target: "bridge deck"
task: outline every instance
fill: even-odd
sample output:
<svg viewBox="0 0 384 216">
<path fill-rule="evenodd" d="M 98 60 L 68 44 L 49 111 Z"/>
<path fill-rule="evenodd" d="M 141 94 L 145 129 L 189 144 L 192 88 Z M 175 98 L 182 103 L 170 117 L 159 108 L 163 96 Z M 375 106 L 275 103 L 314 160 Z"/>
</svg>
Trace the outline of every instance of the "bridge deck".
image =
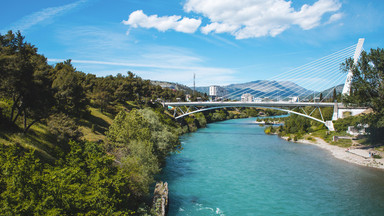
<svg viewBox="0 0 384 216">
<path fill-rule="evenodd" d="M 305 106 L 326 107 L 334 107 L 335 103 L 321 102 L 165 102 L 164 105 L 177 107 L 180 106 L 194 106 L 215 107 L 225 107 L 223 106 L 230 107 L 282 107 L 294 107 L 299 106 L 303 107 Z M 336 103 L 340 108 L 343 105 L 340 103 Z"/>
</svg>

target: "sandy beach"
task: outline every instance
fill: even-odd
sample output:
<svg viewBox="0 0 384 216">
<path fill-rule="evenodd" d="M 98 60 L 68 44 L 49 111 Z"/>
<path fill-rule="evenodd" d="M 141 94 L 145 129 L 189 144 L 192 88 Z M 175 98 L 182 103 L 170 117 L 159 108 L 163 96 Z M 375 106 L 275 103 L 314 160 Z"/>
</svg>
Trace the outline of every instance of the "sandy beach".
<svg viewBox="0 0 384 216">
<path fill-rule="evenodd" d="M 345 161 L 363 166 L 372 167 L 382 169 L 384 169 L 384 158 L 378 159 L 376 159 L 372 157 L 370 157 L 370 152 L 376 152 L 375 150 L 371 149 L 365 149 L 350 147 L 352 148 L 344 148 L 332 145 L 319 138 L 316 137 L 314 141 L 304 140 L 298 140 L 297 143 L 309 144 L 318 146 L 319 147 L 327 150 L 331 152 L 333 156 L 337 158 Z"/>
</svg>

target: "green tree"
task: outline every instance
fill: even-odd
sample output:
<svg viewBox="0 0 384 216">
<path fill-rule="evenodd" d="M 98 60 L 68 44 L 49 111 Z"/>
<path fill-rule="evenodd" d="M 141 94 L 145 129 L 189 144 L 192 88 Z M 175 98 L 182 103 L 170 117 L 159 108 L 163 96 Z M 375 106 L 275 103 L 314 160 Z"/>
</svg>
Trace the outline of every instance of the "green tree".
<svg viewBox="0 0 384 216">
<path fill-rule="evenodd" d="M 82 135 L 78 128 L 74 119 L 63 113 L 58 113 L 49 117 L 47 122 L 48 130 L 55 137 L 58 144 L 60 144 L 63 149 L 64 150 L 68 150 L 69 145 L 67 145 L 70 139 L 75 140 L 76 140 Z"/>
<path fill-rule="evenodd" d="M 149 122 L 144 118 L 140 112 L 134 109 L 128 113 L 124 111 L 119 112 L 117 116 L 116 116 L 107 133 L 108 143 L 108 150 L 117 157 L 117 158 L 121 163 L 122 168 L 126 174 L 130 189 L 136 197 L 143 197 L 149 193 L 149 185 L 154 182 L 154 175 L 159 172 L 159 164 L 155 153 L 155 148 L 153 143 L 151 140 L 152 137 L 150 129 Z"/>
<path fill-rule="evenodd" d="M 337 99 L 336 87 L 335 89 L 334 87 L 333 91 L 332 102 L 335 102 Z"/>
<path fill-rule="evenodd" d="M 82 77 L 81 73 L 76 71 L 76 70 L 72 65 L 70 59 L 61 63 L 56 64 L 54 71 L 52 87 L 56 93 L 54 95 L 57 102 L 57 106 L 60 112 L 64 113 L 78 116 L 82 114 L 86 111 L 86 106 L 89 102 L 85 95 L 85 92 L 82 86 Z"/>
<path fill-rule="evenodd" d="M 64 158 L 57 160 L 55 165 L 45 164 L 37 158 L 33 151 L 26 151 L 18 145 L 14 145 L 10 146 L 0 145 L 0 212 L 4 215 L 118 215 L 123 215 L 129 213 L 133 207 L 130 191 L 126 177 L 122 170 L 115 166 L 113 157 L 107 155 L 101 145 L 94 143 L 86 143 L 70 142 L 71 151 Z"/>
<path fill-rule="evenodd" d="M 346 72 L 350 70 L 353 72 L 351 93 L 349 96 L 344 94 L 343 103 L 349 106 L 367 107 L 373 109 L 373 112 L 365 117 L 361 123 L 368 123 L 372 141 L 382 141 L 384 137 L 384 50 L 380 48 L 377 49 L 371 49 L 369 53 L 363 51 L 357 63 L 354 63 L 353 59 L 348 59 L 342 66 L 344 71 Z"/>
<path fill-rule="evenodd" d="M 48 79 L 51 68 L 47 63 L 45 57 L 37 53 L 37 48 L 30 44 L 25 42 L 23 37 L 19 31 L 15 34 L 10 30 L 7 35 L 0 35 L 0 68 L 1 72 L 0 87 L 0 96 L 9 99 L 10 103 L 10 107 L 9 120 L 15 124 L 19 116 L 23 116 L 24 133 L 35 123 L 48 116 L 53 105 L 53 100 L 52 93 L 50 88 L 51 82 L 49 78 Z"/>
<path fill-rule="evenodd" d="M 164 162 L 167 156 L 172 152 L 180 148 L 180 142 L 178 138 L 180 134 L 175 130 L 168 126 L 162 123 L 160 117 L 155 112 L 148 108 L 146 108 L 139 111 L 148 122 L 149 123 L 148 127 L 151 132 L 151 136 L 150 141 L 154 144 L 154 148 L 156 156 L 157 156 L 159 161 Z"/>
<path fill-rule="evenodd" d="M 289 115 L 291 116 L 287 117 L 284 123 L 283 129 L 288 133 L 306 133 L 311 126 L 310 120 L 307 118 L 302 116 L 296 115 Z"/>
</svg>

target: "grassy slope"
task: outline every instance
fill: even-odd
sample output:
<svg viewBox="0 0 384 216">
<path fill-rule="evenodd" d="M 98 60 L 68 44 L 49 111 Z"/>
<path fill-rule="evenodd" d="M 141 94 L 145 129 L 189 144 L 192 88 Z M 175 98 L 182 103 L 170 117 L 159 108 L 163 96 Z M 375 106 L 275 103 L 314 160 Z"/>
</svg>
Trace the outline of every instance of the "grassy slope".
<svg viewBox="0 0 384 216">
<path fill-rule="evenodd" d="M 79 125 L 80 125 L 79 129 L 83 134 L 83 139 L 86 140 L 95 142 L 100 140 L 104 140 L 106 137 L 105 138 L 105 133 L 108 129 L 111 124 L 112 124 L 113 120 L 114 117 L 110 114 L 106 113 L 102 113 L 99 109 L 90 107 L 92 108 L 89 108 L 90 114 L 87 118 L 79 120 Z M 94 129 L 94 131 L 92 131 L 92 126 Z"/>
<path fill-rule="evenodd" d="M 54 160 L 54 157 L 50 154 L 55 147 L 55 138 L 50 135 L 48 131 L 47 125 L 43 123 L 37 123 L 32 126 L 27 134 L 24 134 L 20 132 L 14 132 L 14 130 L 0 130 L 0 144 L 9 145 L 15 144 L 19 144 L 27 149 L 33 149 L 40 154 L 45 158 L 50 160 Z M 97 108 L 89 107 L 90 115 L 86 116 L 85 118 L 78 121 L 79 129 L 83 133 L 82 140 L 94 141 L 105 140 L 105 133 L 108 129 L 110 125 L 113 121 L 114 116 L 112 114 L 99 112 L 101 111 Z M 92 125 L 94 125 L 95 131 L 93 133 L 92 129 Z"/>
<path fill-rule="evenodd" d="M 47 130 L 47 126 L 41 123 L 37 123 L 31 127 L 29 132 L 26 135 L 20 132 L 6 131 L 0 131 L 0 144 L 10 145 L 14 144 L 18 144 L 22 146 L 27 149 L 33 149 L 39 153 L 45 158 L 51 160 L 55 159 L 49 153 L 54 147 L 54 140 L 49 134 Z"/>
</svg>

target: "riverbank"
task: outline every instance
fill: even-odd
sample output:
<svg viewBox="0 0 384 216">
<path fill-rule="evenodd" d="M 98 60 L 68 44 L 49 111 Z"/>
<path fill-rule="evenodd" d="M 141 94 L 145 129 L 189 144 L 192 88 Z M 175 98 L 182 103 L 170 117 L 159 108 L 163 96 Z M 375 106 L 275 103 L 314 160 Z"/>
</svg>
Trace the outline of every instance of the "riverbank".
<svg viewBox="0 0 384 216">
<path fill-rule="evenodd" d="M 363 166 L 371 167 L 375 168 L 384 169 L 384 158 L 379 159 L 371 157 L 370 153 L 374 152 L 377 154 L 375 150 L 371 148 L 361 148 L 357 147 L 343 148 L 338 146 L 332 145 L 320 138 L 317 137 L 312 140 L 307 140 L 301 139 L 295 142 L 299 143 L 315 145 L 321 148 L 329 151 L 335 158 L 340 159 L 345 161 Z M 282 138 L 286 139 L 289 137 L 284 137 Z"/>
</svg>

